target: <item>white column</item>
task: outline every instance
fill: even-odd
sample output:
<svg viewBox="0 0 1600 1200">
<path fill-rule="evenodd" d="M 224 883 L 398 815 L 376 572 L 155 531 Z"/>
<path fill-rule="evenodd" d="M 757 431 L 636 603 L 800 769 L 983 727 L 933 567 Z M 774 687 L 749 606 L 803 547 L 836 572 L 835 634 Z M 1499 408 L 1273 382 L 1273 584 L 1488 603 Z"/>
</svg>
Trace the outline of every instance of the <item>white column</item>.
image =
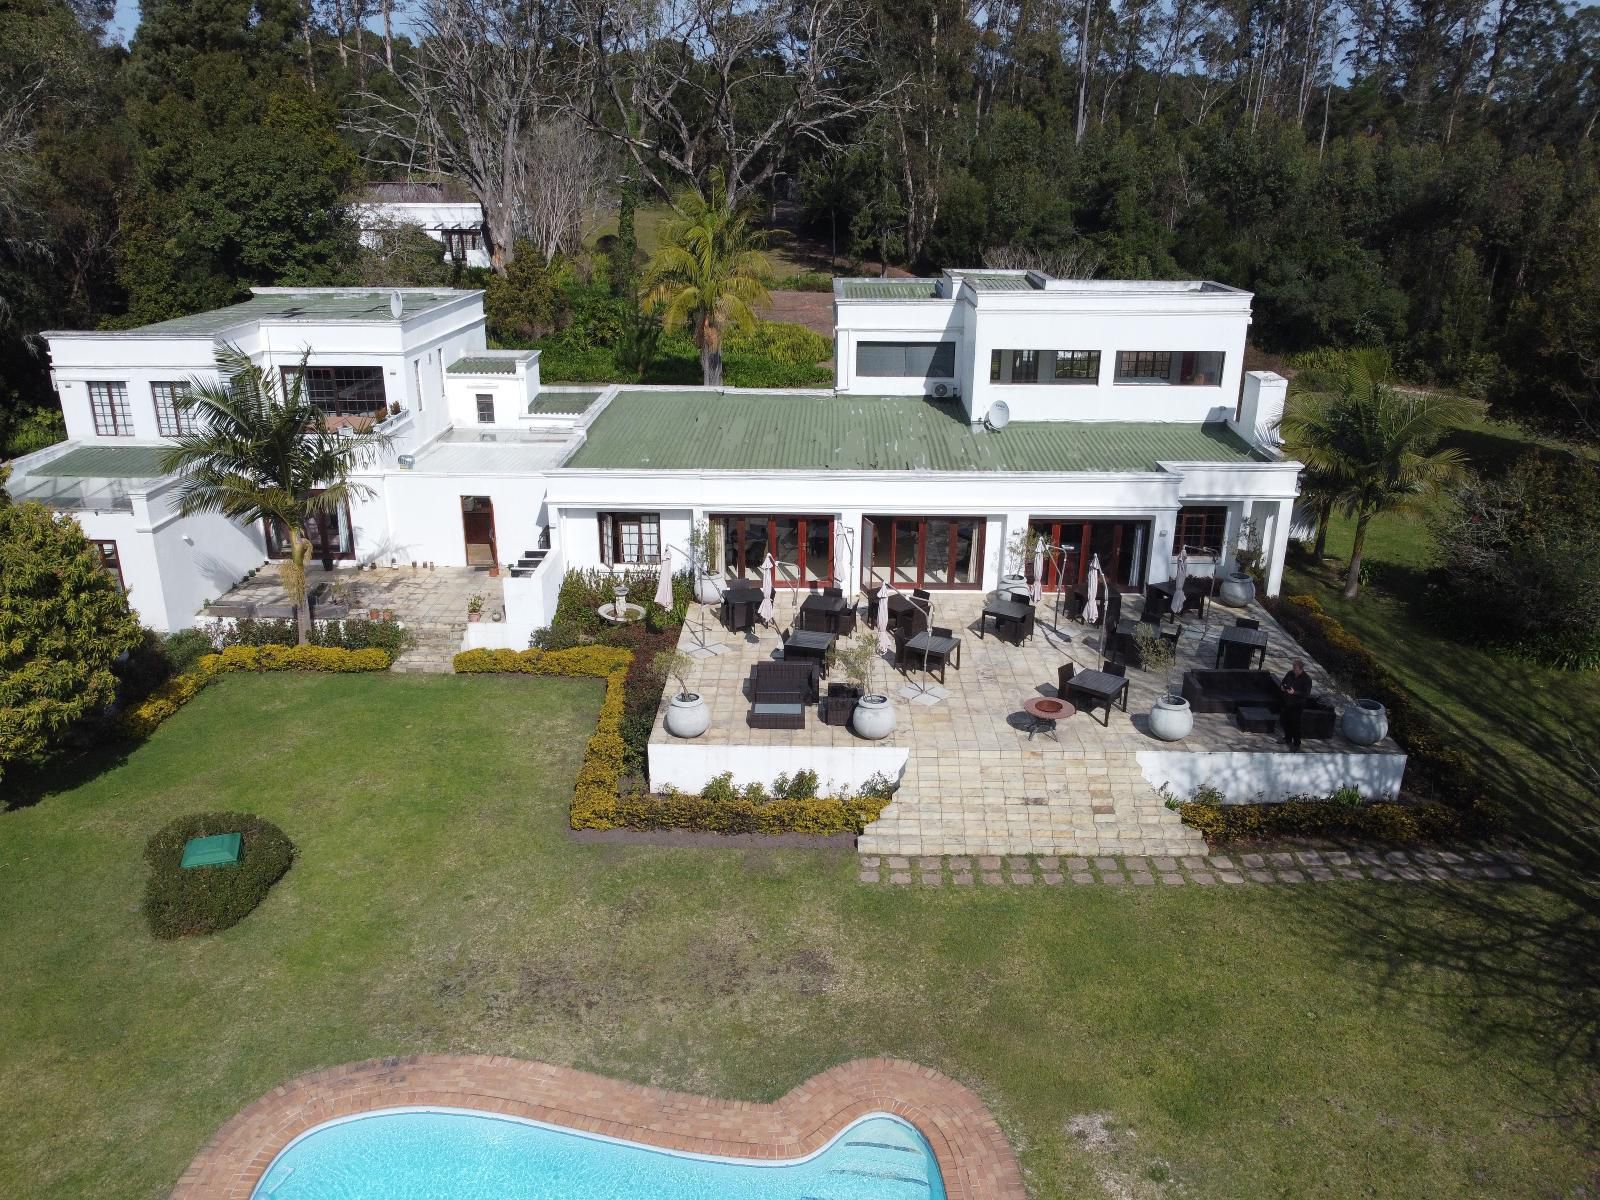
<svg viewBox="0 0 1600 1200">
<path fill-rule="evenodd" d="M 1270 536 L 1264 533 L 1262 543 L 1266 558 L 1266 595 L 1273 597 L 1279 595 L 1289 539 L 1293 523 L 1294 499 L 1286 499 L 1277 502 L 1272 511 Z"/>
<path fill-rule="evenodd" d="M 1149 548 L 1145 579 L 1147 583 L 1163 583 L 1172 579 L 1174 570 L 1174 538 L 1177 510 L 1173 509 L 1153 516 L 1151 523 L 1151 543 Z"/>
<path fill-rule="evenodd" d="M 849 330 L 835 328 L 835 388 L 841 392 L 849 392 L 852 382 L 852 338 Z"/>
</svg>

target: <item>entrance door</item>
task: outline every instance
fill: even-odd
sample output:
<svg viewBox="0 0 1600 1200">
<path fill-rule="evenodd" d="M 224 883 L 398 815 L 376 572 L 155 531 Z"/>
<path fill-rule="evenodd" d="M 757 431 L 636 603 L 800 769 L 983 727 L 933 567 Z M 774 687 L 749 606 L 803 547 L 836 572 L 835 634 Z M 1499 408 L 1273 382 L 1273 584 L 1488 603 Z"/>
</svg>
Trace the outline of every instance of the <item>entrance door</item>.
<svg viewBox="0 0 1600 1200">
<path fill-rule="evenodd" d="M 498 565 L 492 502 L 488 496 L 463 496 L 461 500 L 461 505 L 467 565 L 492 567 Z"/>
<path fill-rule="evenodd" d="M 1047 555 L 1045 588 L 1054 588 L 1063 572 L 1068 586 L 1084 583 L 1092 557 L 1098 555 L 1101 567 L 1110 581 L 1118 586 L 1139 587 L 1144 583 L 1148 521 L 1099 521 L 1076 518 L 1040 518 L 1030 521 L 1030 528 L 1045 539 L 1048 547 L 1060 547 L 1060 554 Z"/>
</svg>

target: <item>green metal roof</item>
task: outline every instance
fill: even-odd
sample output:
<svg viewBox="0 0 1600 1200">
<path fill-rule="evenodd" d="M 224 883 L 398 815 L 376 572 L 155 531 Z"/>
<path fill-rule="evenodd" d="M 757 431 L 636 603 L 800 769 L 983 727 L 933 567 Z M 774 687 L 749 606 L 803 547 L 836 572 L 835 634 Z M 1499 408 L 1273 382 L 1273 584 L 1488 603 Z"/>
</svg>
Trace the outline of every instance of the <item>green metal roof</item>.
<svg viewBox="0 0 1600 1200">
<path fill-rule="evenodd" d="M 1222 424 L 1099 422 L 1014 422 L 1001 431 L 971 430 L 961 406 L 913 397 L 877 397 L 730 392 L 635 392 L 620 392 L 589 429 L 587 440 L 565 466 L 596 469 L 713 470 L 1104 472 L 1154 471 L 1158 460 L 1243 462 L 1258 461 L 1250 447 Z"/>
<path fill-rule="evenodd" d="M 114 479 L 158 478 L 168 473 L 161 469 L 161 461 L 171 448 L 166 446 L 85 444 L 41 465 L 29 467 L 28 476 L 40 477 L 95 478 Z"/>
<path fill-rule="evenodd" d="M 961 278 L 976 290 L 988 292 L 1018 292 L 1036 290 L 1026 276 L 1010 274 L 983 272 L 965 272 Z"/>
<path fill-rule="evenodd" d="M 842 284 L 842 294 L 846 299 L 893 300 L 935 299 L 939 281 L 930 279 L 883 280 L 863 279 L 843 279 Z"/>
<path fill-rule="evenodd" d="M 519 358 L 509 357 L 479 356 L 468 356 L 457 360 L 446 369 L 449 374 L 515 374 Z"/>
<path fill-rule="evenodd" d="M 549 415 L 576 414 L 584 411 L 602 394 L 597 390 L 586 391 L 542 392 L 529 408 L 530 414 Z"/>
<path fill-rule="evenodd" d="M 138 334 L 164 334 L 176 336 L 198 336 L 213 335 L 246 322 L 261 320 L 296 321 L 394 321 L 390 305 L 392 290 L 340 290 L 332 291 L 259 292 L 241 303 L 143 326 L 131 331 Z M 439 289 L 426 291 L 402 290 L 403 318 L 413 316 L 470 294 L 462 290 Z"/>
</svg>

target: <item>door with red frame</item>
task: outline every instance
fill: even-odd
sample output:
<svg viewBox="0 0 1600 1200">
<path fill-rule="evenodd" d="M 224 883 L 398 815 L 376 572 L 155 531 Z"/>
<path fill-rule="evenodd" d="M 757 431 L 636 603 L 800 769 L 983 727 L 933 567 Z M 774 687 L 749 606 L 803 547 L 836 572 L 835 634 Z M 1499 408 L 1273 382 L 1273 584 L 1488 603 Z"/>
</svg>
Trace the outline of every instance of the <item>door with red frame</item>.
<svg viewBox="0 0 1600 1200">
<path fill-rule="evenodd" d="M 1045 539 L 1047 547 L 1045 589 L 1054 589 L 1064 573 L 1068 588 L 1084 583 L 1092 557 L 1098 554 L 1101 568 L 1110 582 L 1121 587 L 1142 587 L 1145 580 L 1147 551 L 1149 543 L 1149 522 L 1140 520 L 1098 520 L 1064 517 L 1060 518 L 1036 518 L 1030 521 L 1030 529 Z"/>
</svg>

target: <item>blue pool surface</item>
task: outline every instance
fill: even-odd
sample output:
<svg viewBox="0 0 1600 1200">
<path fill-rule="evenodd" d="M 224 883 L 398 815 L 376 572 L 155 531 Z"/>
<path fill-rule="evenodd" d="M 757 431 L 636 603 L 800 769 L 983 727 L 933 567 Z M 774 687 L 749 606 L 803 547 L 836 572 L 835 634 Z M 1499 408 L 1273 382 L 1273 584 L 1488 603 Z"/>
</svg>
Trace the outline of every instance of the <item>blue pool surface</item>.
<svg viewBox="0 0 1600 1200">
<path fill-rule="evenodd" d="M 398 1109 L 373 1113 L 320 1126 L 290 1144 L 275 1160 L 253 1193 L 253 1200 L 877 1200 L 944 1200 L 945 1192 L 935 1157 L 923 1136 L 910 1124 L 889 1115 L 870 1115 L 849 1126 L 820 1151 L 805 1159 L 769 1164 L 684 1155 L 506 1117 L 466 1111 Z"/>
</svg>

